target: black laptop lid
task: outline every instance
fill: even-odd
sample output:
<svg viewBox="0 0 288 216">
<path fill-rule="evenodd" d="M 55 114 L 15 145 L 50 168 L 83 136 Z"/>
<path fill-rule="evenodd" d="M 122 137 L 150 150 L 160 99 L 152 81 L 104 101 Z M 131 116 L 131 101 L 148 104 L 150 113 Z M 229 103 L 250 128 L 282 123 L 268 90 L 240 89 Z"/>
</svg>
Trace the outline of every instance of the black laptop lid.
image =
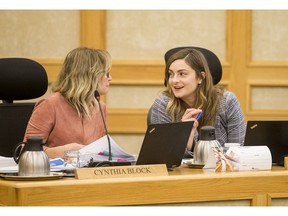
<svg viewBox="0 0 288 216">
<path fill-rule="evenodd" d="M 256 146 L 263 145 L 267 146 L 270 150 L 272 157 L 272 163 L 283 166 L 284 164 L 284 157 L 288 155 L 288 133 L 287 135 L 288 127 L 288 121 L 272 121 L 266 120 L 268 121 L 248 121 L 247 125 L 245 138 L 244 145 L 247 146 Z"/>
<path fill-rule="evenodd" d="M 193 125 L 193 120 L 188 122 L 167 123 L 161 124 L 152 124 L 148 126 L 146 132 L 139 155 L 137 161 L 136 165 L 155 164 L 166 164 L 167 168 L 172 168 L 180 166 L 184 155 L 187 144 Z"/>
</svg>

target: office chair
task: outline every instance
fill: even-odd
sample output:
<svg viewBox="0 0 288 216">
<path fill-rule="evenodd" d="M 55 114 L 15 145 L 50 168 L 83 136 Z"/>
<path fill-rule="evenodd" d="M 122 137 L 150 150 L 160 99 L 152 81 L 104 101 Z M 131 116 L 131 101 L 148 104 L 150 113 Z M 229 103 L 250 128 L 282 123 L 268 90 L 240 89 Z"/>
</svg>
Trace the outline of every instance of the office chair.
<svg viewBox="0 0 288 216">
<path fill-rule="evenodd" d="M 207 61 L 213 80 L 213 84 L 216 85 L 219 83 L 222 77 L 222 66 L 220 61 L 218 57 L 211 51 L 207 49 L 199 47 L 185 46 L 187 47 L 179 47 L 173 48 L 167 51 L 164 56 L 165 62 L 166 64 L 168 60 L 174 53 L 186 48 L 191 48 L 195 49 L 199 51 L 203 54 Z M 147 124 L 149 124 L 149 120 L 151 117 L 151 111 L 152 107 L 149 108 L 147 115 Z M 164 80 L 164 84 L 166 87 L 166 84 Z"/>
<path fill-rule="evenodd" d="M 40 64 L 30 59 L 22 58 L 0 58 L 0 101 L 3 100 L 0 104 L 0 156 L 8 157 L 12 157 L 13 153 L 12 152 L 15 145 L 23 140 L 26 128 L 36 102 L 21 102 L 21 100 L 28 100 L 38 98 L 46 93 L 48 86 L 48 78 L 44 67 Z M 20 102 L 13 102 L 16 100 L 20 100 Z"/>
</svg>

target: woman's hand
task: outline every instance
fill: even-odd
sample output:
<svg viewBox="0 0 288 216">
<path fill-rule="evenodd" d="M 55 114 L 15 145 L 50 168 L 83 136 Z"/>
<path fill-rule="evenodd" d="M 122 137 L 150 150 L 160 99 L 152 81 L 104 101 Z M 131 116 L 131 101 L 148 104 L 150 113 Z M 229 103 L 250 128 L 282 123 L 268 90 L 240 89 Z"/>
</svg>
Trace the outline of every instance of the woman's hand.
<svg viewBox="0 0 288 216">
<path fill-rule="evenodd" d="M 47 154 L 50 159 L 56 158 L 61 157 L 59 158 L 64 158 L 64 151 L 71 150 L 79 150 L 84 147 L 84 145 L 76 143 L 69 143 L 71 144 L 61 145 L 63 146 L 51 147 L 51 148 L 44 146 L 44 150 Z"/>
<path fill-rule="evenodd" d="M 203 111 L 200 109 L 189 108 L 187 109 L 186 110 L 182 117 L 182 121 L 196 121 L 196 117 Z"/>
<path fill-rule="evenodd" d="M 190 108 L 186 110 L 182 117 L 182 121 L 194 121 L 194 122 L 192 130 L 193 134 L 192 132 L 193 138 L 195 133 L 195 132 L 198 126 L 198 121 L 196 119 L 198 115 L 203 111 L 200 109 L 199 109 Z"/>
<path fill-rule="evenodd" d="M 198 115 L 203 111 L 200 109 L 199 109 L 190 108 L 186 110 L 182 117 L 182 121 L 194 121 L 193 127 L 191 131 L 191 132 L 187 145 L 187 149 L 190 150 L 192 149 L 193 141 L 195 132 L 197 129 L 198 125 L 198 121 L 196 119 Z"/>
</svg>

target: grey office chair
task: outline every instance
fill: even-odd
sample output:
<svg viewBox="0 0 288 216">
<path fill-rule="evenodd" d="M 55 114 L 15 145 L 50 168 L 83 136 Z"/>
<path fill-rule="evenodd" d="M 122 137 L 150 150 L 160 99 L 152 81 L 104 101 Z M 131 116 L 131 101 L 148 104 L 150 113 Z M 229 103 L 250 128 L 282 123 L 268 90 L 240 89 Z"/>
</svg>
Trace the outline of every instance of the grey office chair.
<svg viewBox="0 0 288 216">
<path fill-rule="evenodd" d="M 11 157 L 15 145 L 23 140 L 26 128 L 35 104 L 34 102 L 21 102 L 21 100 L 28 100 L 38 98 L 46 93 L 48 86 L 48 78 L 44 67 L 40 64 L 33 60 L 24 58 L 2 58 L 0 61 L 0 100 L 3 100 L 0 104 L 0 156 Z"/>
</svg>

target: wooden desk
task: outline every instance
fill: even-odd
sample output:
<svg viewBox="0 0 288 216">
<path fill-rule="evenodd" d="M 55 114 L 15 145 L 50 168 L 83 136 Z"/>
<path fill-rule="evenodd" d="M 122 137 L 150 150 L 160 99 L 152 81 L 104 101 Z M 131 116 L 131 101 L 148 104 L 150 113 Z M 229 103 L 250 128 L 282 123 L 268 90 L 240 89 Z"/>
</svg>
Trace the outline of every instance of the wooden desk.
<svg viewBox="0 0 288 216">
<path fill-rule="evenodd" d="M 0 205 L 11 206 L 100 206 L 131 205 L 188 205 L 193 204 L 200 205 L 204 203 L 212 206 L 215 200 L 217 206 L 220 201 L 227 205 L 231 205 L 231 202 L 243 202 L 249 205 L 258 206 L 265 206 L 273 204 L 273 199 L 284 199 L 288 198 L 288 171 L 281 167 L 273 167 L 273 171 L 266 171 L 222 173 L 208 173 L 204 172 L 200 169 L 192 169 L 184 165 L 169 172 L 169 176 L 159 177 L 135 177 L 129 178 L 107 179 L 79 180 L 72 178 L 64 178 L 59 180 L 39 181 L 16 181 L 0 180 Z"/>
</svg>

